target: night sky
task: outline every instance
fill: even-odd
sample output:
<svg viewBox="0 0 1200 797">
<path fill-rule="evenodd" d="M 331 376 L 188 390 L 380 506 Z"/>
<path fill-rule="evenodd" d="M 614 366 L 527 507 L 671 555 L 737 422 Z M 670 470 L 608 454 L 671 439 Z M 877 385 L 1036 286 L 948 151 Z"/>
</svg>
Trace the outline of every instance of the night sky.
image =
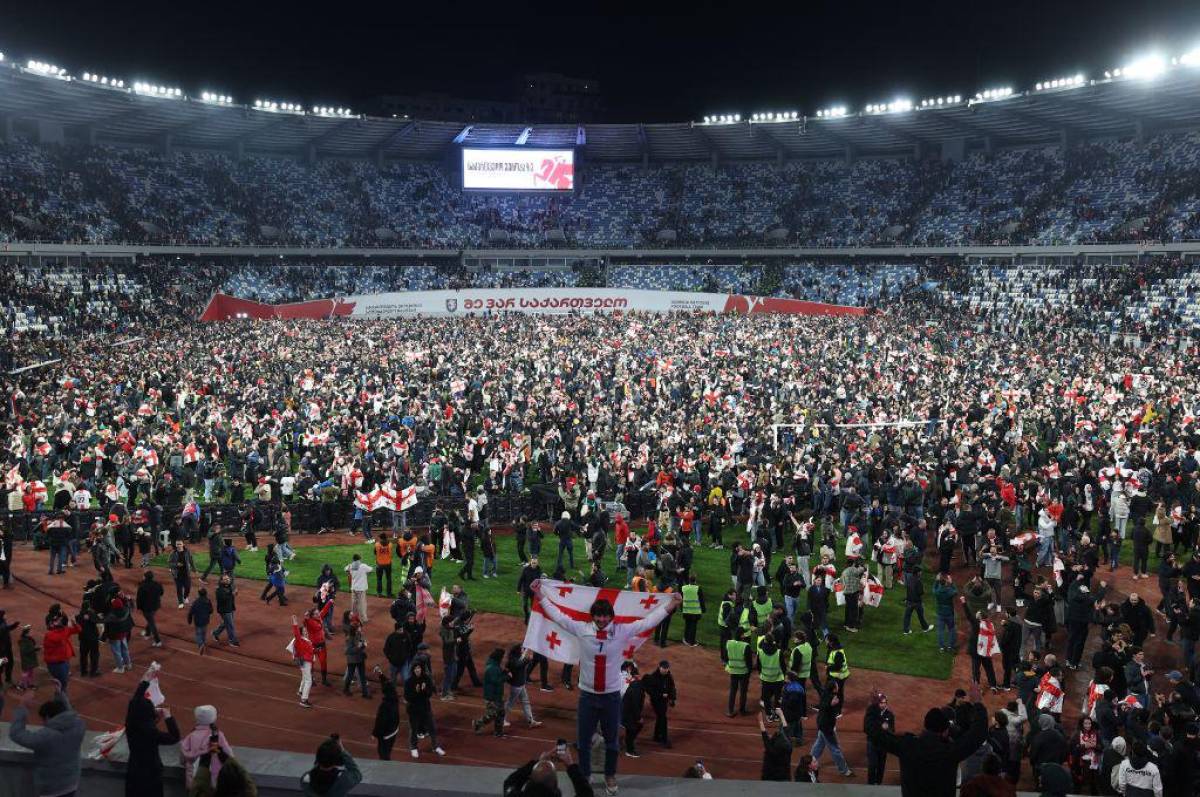
<svg viewBox="0 0 1200 797">
<path fill-rule="evenodd" d="M 0 50 L 10 59 L 49 61 L 79 76 L 86 70 L 120 78 L 231 94 L 241 103 L 260 98 L 363 108 L 378 94 L 441 91 L 471 98 L 512 99 L 515 76 L 531 71 L 552 71 L 601 81 L 606 121 L 683 121 L 714 113 L 796 110 L 810 115 L 820 108 L 841 104 L 856 112 L 869 102 L 959 94 L 1000 86 L 1031 87 L 1034 82 L 1083 72 L 1092 77 L 1152 49 L 1169 56 L 1200 47 L 1200 2 L 1108 2 L 892 2 L 790 3 L 806 12 L 786 15 L 759 13 L 751 3 L 723 3 L 744 13 L 712 11 L 716 4 L 692 3 L 688 14 L 652 16 L 585 13 L 590 4 L 494 2 L 474 12 L 470 3 L 394 2 L 381 11 L 378 4 L 277 4 L 249 0 L 241 3 L 10 3 L 0 14 Z M 640 6 L 666 8 L 662 3 L 646 0 Z M 413 6 L 447 9 L 436 14 Z"/>
</svg>

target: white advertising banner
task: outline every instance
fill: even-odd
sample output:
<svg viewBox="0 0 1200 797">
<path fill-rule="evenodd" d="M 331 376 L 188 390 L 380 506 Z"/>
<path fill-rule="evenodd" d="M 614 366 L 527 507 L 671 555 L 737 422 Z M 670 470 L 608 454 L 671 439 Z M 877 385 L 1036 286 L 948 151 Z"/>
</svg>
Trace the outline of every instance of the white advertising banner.
<svg viewBox="0 0 1200 797">
<path fill-rule="evenodd" d="M 218 293 L 213 296 L 201 316 L 202 321 L 224 321 L 244 319 L 322 319 L 345 317 L 362 319 L 476 315 L 510 313 L 547 314 L 627 312 L 631 311 L 664 313 L 673 312 L 780 313 L 812 315 L 860 315 L 866 312 L 863 308 L 823 304 L 792 299 L 743 295 L 611 288 L 515 288 L 511 289 L 477 289 L 397 292 L 349 296 L 279 305 L 271 305 Z"/>
<path fill-rule="evenodd" d="M 569 149 L 561 150 L 531 149 L 478 149 L 464 148 L 462 152 L 463 164 L 463 189 L 473 190 L 526 191 L 571 191 L 574 187 L 574 151 Z"/>
<path fill-rule="evenodd" d="M 524 289 L 476 289 L 386 293 L 342 297 L 338 301 L 341 306 L 353 305 L 349 313 L 341 312 L 353 317 L 380 318 L 411 316 L 439 316 L 509 312 L 551 314 L 639 311 L 663 312 L 680 311 L 724 311 L 729 294 L 716 294 L 604 288 L 562 288 Z"/>
</svg>

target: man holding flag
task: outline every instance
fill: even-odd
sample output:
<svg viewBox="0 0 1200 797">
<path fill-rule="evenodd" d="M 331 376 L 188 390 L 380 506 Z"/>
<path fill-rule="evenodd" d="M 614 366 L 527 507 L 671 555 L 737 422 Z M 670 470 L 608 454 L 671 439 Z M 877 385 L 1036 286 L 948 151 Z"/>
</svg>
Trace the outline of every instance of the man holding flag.
<svg viewBox="0 0 1200 797">
<path fill-rule="evenodd" d="M 598 722 L 605 740 L 605 782 L 608 795 L 615 795 L 621 701 L 621 666 L 653 632 L 654 628 L 683 602 L 680 593 L 641 594 L 613 589 L 603 589 L 540 579 L 530 586 L 535 598 L 524 646 L 556 660 L 579 664 L 579 702 L 577 712 L 577 744 L 582 772 L 591 775 L 591 738 Z"/>
</svg>

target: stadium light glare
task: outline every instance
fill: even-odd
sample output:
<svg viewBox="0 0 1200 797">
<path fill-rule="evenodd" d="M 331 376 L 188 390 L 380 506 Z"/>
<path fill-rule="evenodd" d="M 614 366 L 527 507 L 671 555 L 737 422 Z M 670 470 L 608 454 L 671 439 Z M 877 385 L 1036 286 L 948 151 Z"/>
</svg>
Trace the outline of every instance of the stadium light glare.
<svg viewBox="0 0 1200 797">
<path fill-rule="evenodd" d="M 1126 77 L 1137 79 L 1148 80 L 1156 78 L 1167 70 L 1167 62 L 1160 54 L 1150 54 L 1136 59 L 1122 68 L 1119 72 Z"/>
<path fill-rule="evenodd" d="M 1200 48 L 1197 48 L 1186 53 L 1178 58 L 1178 62 L 1184 66 L 1195 67 L 1200 66 Z"/>
</svg>

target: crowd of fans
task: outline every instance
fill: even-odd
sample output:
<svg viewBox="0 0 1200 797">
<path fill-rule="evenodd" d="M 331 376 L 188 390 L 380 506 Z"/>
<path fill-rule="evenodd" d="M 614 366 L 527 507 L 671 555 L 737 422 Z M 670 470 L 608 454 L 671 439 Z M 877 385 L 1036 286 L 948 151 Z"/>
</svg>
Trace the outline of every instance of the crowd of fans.
<svg viewBox="0 0 1200 797">
<path fill-rule="evenodd" d="M 167 154 L 146 149 L 105 146 L 39 145 L 18 139 L 0 145 L 0 240 L 333 246 L 413 246 L 452 249 L 477 246 L 645 248 L 658 245 L 803 246 L 1033 244 L 1188 240 L 1200 235 L 1200 133 L 1164 131 L 1145 142 L 1109 141 L 970 154 L 962 161 L 891 159 L 766 163 L 620 165 L 589 163 L 576 191 L 568 196 L 463 192 L 442 163 L 395 163 L 382 167 L 366 162 L 333 160 L 307 164 L 295 160 L 192 151 Z"/>
</svg>

